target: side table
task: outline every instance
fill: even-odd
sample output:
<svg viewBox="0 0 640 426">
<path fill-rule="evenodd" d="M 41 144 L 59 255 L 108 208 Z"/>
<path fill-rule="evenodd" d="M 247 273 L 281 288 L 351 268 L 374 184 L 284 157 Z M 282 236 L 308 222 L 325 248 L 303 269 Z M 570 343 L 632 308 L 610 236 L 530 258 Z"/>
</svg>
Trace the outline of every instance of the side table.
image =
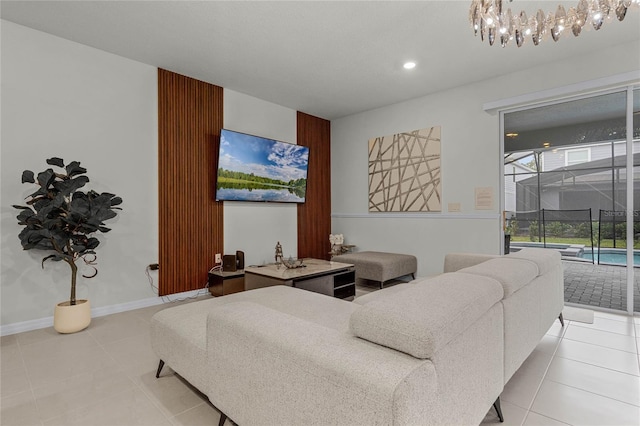
<svg viewBox="0 0 640 426">
<path fill-rule="evenodd" d="M 240 292 L 245 290 L 244 274 L 244 270 L 230 271 L 223 271 L 217 270 L 215 271 L 209 271 L 208 275 L 209 289 L 212 296 L 221 296 L 230 294 Z"/>
</svg>

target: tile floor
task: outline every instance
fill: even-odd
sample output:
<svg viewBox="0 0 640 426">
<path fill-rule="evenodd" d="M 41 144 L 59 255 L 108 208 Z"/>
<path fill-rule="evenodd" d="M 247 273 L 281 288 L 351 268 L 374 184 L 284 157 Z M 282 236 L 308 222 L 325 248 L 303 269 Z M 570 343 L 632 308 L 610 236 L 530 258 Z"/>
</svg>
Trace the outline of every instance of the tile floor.
<svg viewBox="0 0 640 426">
<path fill-rule="evenodd" d="M 505 425 L 640 425 L 640 318 L 595 311 L 593 325 L 567 320 L 564 329 L 556 321 L 531 355 L 506 385 L 501 397 L 503 412 L 505 416 Z M 482 424 L 499 424 L 495 412 L 490 411 Z"/>
<path fill-rule="evenodd" d="M 70 335 L 59 335 L 51 328 L 2 337 L 0 351 L 0 425 L 57 425 L 108 426 L 131 425 L 217 425 L 219 414 L 207 401 L 205 397 L 165 366 L 161 380 L 154 379 L 158 360 L 150 348 L 149 333 L 150 317 L 171 303 L 93 319 L 88 330 Z M 638 425 L 640 421 L 640 319 L 596 311 L 593 325 L 568 321 L 564 329 L 556 322 L 531 355 L 506 386 L 501 398 L 506 425 Z M 499 424 L 494 411 L 490 409 L 482 425 Z"/>
</svg>

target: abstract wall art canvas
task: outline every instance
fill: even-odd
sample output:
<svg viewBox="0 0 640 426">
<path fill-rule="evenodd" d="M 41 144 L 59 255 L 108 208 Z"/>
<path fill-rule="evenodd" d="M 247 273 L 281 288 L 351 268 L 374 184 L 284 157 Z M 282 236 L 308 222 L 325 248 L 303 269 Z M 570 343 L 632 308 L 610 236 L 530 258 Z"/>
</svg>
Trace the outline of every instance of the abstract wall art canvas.
<svg viewBox="0 0 640 426">
<path fill-rule="evenodd" d="M 368 145 L 369 212 L 441 212 L 441 129 L 439 125 L 434 127 L 370 139 Z"/>
</svg>

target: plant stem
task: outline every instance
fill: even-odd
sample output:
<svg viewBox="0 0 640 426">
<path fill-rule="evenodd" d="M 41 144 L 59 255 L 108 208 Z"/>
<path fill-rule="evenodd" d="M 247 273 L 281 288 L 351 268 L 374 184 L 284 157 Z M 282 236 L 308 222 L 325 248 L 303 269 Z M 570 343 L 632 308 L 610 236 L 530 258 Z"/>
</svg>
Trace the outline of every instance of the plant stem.
<svg viewBox="0 0 640 426">
<path fill-rule="evenodd" d="M 65 260 L 70 266 L 72 272 L 71 279 L 71 288 L 70 301 L 70 305 L 76 305 L 76 285 L 77 271 L 77 267 L 74 261 L 72 260 Z"/>
</svg>

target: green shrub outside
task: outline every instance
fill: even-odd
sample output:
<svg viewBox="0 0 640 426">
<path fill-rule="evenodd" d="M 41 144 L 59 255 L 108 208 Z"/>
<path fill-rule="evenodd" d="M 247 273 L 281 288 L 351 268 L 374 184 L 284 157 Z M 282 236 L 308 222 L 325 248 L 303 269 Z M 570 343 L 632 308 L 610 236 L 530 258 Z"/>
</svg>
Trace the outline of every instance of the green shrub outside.
<svg viewBox="0 0 640 426">
<path fill-rule="evenodd" d="M 571 223 L 556 221 L 546 223 L 544 230 L 546 238 L 539 236 L 539 232 L 538 221 L 530 221 L 528 230 L 522 230 L 516 220 L 512 220 L 506 230 L 507 233 L 511 235 L 511 241 L 516 242 L 543 242 L 545 239 L 547 243 L 554 244 L 584 245 L 589 247 L 592 246 L 589 222 Z M 601 235 L 600 248 L 626 248 L 626 223 L 616 223 L 615 228 L 615 245 L 614 241 L 613 223 L 603 223 L 600 229 Z M 640 249 L 640 222 L 636 222 L 634 225 L 635 236 L 634 249 Z M 593 233 L 593 246 L 598 246 L 598 236 L 599 222 L 591 222 L 591 230 Z"/>
</svg>

